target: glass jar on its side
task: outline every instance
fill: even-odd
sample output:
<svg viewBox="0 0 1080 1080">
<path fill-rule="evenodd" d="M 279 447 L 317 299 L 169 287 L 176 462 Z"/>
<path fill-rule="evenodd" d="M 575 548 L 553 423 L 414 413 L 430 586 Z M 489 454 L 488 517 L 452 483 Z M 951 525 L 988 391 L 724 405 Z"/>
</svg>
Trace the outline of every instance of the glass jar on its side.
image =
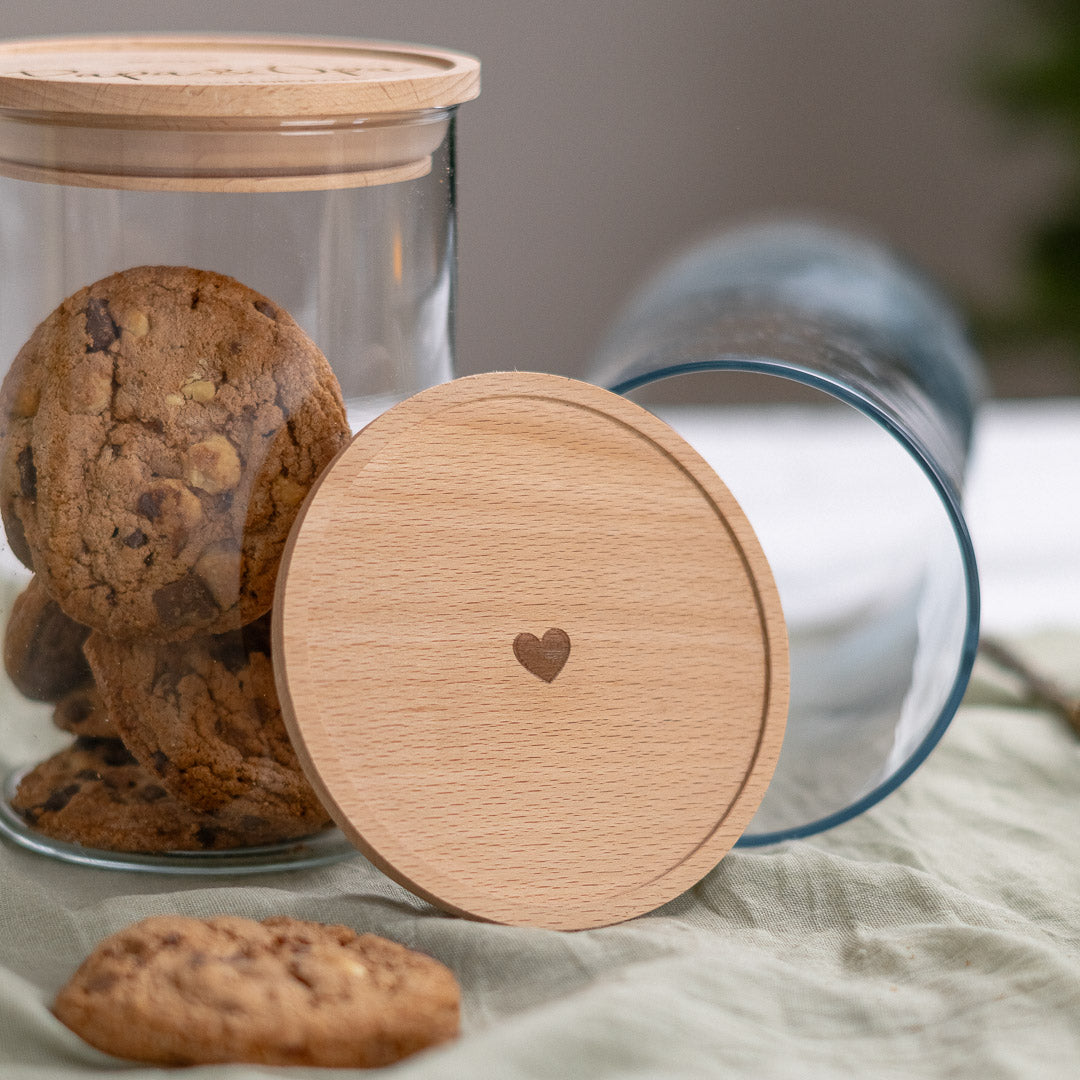
<svg viewBox="0 0 1080 1080">
<path fill-rule="evenodd" d="M 674 256 L 633 296 L 602 346 L 591 378 L 655 410 L 691 442 L 720 473 L 753 524 L 778 585 L 789 636 L 792 693 L 783 749 L 766 797 L 739 844 L 767 844 L 820 832 L 865 811 L 900 785 L 935 747 L 958 707 L 974 661 L 979 621 L 978 573 L 961 501 L 966 462 L 985 381 L 959 317 L 933 283 L 888 249 L 871 240 L 814 223 L 780 220 L 712 235 Z"/>
<path fill-rule="evenodd" d="M 178 870 L 251 869 L 332 858 L 348 850 L 306 782 L 281 721 L 270 658 L 268 619 L 277 567 L 293 519 L 312 483 L 354 432 L 389 405 L 451 376 L 455 255 L 454 124 L 456 106 L 478 93 L 478 63 L 471 57 L 433 49 L 308 39 L 50 38 L 0 44 L 0 366 L 0 508 L 4 521 L 0 589 L 4 609 L 3 762 L 8 779 L 0 827 L 14 841 L 73 861 Z"/>
</svg>

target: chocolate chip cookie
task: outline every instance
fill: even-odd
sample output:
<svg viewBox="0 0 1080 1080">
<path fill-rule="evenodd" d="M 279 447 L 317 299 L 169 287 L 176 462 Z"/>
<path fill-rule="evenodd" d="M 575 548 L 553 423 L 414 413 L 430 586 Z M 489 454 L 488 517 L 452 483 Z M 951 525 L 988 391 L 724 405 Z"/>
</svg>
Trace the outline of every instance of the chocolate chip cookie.
<svg viewBox="0 0 1080 1080">
<path fill-rule="evenodd" d="M 118 739 L 82 737 L 28 772 L 19 783 L 11 805 L 33 829 L 55 839 L 99 849 L 122 852 L 152 853 L 230 849 L 272 843 L 296 837 L 275 824 L 259 817 L 221 816 L 195 811 L 172 798 L 155 778 L 137 764 Z"/>
<path fill-rule="evenodd" d="M 52 1010 L 61 1021 L 101 1051 L 137 1061 L 170 1066 L 235 1062 L 353 1068 L 385 1066 L 457 1036 L 461 993 L 452 972 L 434 959 L 376 935 L 359 934 L 346 927 L 277 917 L 259 921 L 227 916 L 205 919 L 160 915 L 140 921 L 102 941 L 59 992 Z"/>
<path fill-rule="evenodd" d="M 4 644 L 4 667 L 11 681 L 24 696 L 39 701 L 58 701 L 70 691 L 91 682 L 90 670 L 81 648 L 90 632 L 88 628 L 72 620 L 46 592 L 40 580 L 35 576 L 15 601 L 5 629 Z"/>
<path fill-rule="evenodd" d="M 131 753 L 175 798 L 202 811 L 244 808 L 245 813 L 306 823 L 310 833 L 330 820 L 304 776 L 288 736 L 279 707 L 272 668 L 268 616 L 236 632 L 168 644 L 117 642 L 94 632 L 84 647 L 111 721 Z"/>
<path fill-rule="evenodd" d="M 170 641 L 237 628 L 264 614 L 270 607 L 277 565 L 290 527 L 309 486 L 349 437 L 340 389 L 325 358 L 284 309 L 232 278 L 186 267 L 143 266 L 115 274 L 73 294 L 45 320 L 20 352 L 0 391 L 0 506 L 12 550 L 31 565 L 69 616 L 114 638 Z"/>
</svg>

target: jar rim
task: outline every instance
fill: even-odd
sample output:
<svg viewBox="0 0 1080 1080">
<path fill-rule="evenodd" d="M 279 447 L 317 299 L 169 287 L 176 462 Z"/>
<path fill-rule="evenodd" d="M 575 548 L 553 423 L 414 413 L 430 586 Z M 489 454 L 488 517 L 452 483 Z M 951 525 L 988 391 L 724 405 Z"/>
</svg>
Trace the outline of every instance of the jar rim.
<svg viewBox="0 0 1080 1080">
<path fill-rule="evenodd" d="M 56 113 L 47 119 L 21 110 L 0 110 L 0 177 L 66 186 L 155 191 L 238 192 L 322 190 L 375 186 L 421 178 L 431 171 L 433 154 L 451 136 L 456 105 L 407 113 L 326 120 L 252 117 L 242 124 L 213 118 L 164 118 Z"/>
</svg>

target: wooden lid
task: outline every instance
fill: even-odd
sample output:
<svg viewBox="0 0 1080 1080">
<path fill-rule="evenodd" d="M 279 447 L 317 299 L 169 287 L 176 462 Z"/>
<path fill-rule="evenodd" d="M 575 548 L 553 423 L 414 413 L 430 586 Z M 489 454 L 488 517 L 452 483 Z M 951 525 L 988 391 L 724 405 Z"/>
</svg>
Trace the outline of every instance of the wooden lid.
<svg viewBox="0 0 1080 1080">
<path fill-rule="evenodd" d="M 430 169 L 430 156 L 445 136 L 450 108 L 479 94 L 479 63 L 473 56 L 430 47 L 337 39 L 234 36 L 137 35 L 120 37 L 96 36 L 0 41 L 0 174 L 36 181 L 102 187 L 210 191 L 294 190 L 359 186 L 416 178 Z"/>
<path fill-rule="evenodd" d="M 470 100 L 479 94 L 479 63 L 473 56 L 429 47 L 327 38 L 230 36 L 129 35 L 125 36 L 86 36 L 0 41 L 0 108 L 44 113 L 104 114 L 116 117 L 301 117 L 364 116 L 444 107 Z"/>
<path fill-rule="evenodd" d="M 421 393 L 382 415 L 354 438 L 312 492 L 292 533 L 279 576 L 274 616 L 276 672 L 285 719 L 307 773 L 339 825 L 362 852 L 404 886 L 450 911 L 492 921 L 569 929 L 614 923 L 653 909 L 695 884 L 737 840 L 763 797 L 779 753 L 787 707 L 788 669 L 784 621 L 769 568 L 749 524 L 728 490 L 691 447 L 654 415 L 598 387 L 547 374 L 495 373 L 458 380 Z"/>
</svg>

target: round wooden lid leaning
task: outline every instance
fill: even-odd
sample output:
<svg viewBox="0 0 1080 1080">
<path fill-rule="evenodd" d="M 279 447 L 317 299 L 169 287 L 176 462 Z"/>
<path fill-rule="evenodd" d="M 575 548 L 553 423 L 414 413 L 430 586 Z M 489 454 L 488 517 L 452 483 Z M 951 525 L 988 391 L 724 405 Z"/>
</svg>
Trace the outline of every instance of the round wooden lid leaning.
<svg viewBox="0 0 1080 1080">
<path fill-rule="evenodd" d="M 695 451 L 661 421 L 629 401 L 596 387 L 550 374 L 498 373 L 461 379 L 423 392 L 380 416 L 351 441 L 308 498 L 282 561 L 274 612 L 275 663 L 282 708 L 305 768 L 335 820 L 358 848 L 393 879 L 449 911 L 490 921 L 565 929 L 611 924 L 654 909 L 699 881 L 738 839 L 764 794 L 779 754 L 787 708 L 787 643 L 780 603 L 765 557 L 735 499 Z"/>
</svg>

